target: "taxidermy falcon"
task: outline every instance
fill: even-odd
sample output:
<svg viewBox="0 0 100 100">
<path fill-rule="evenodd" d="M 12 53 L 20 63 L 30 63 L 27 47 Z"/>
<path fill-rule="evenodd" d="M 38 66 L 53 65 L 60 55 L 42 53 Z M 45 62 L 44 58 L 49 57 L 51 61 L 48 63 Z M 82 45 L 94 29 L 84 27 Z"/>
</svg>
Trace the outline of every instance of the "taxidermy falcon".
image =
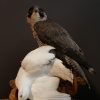
<svg viewBox="0 0 100 100">
<path fill-rule="evenodd" d="M 91 65 L 89 65 L 85 58 L 83 51 L 81 49 L 72 38 L 69 34 L 66 29 L 65 29 L 57 23 L 52 20 L 47 18 L 47 15 L 44 10 L 36 6 L 35 7 L 31 7 L 28 11 L 27 17 L 27 21 L 30 25 L 32 29 L 33 33 L 33 36 L 36 38 L 39 45 L 40 46 L 44 44 L 50 45 L 54 47 L 55 47 L 56 51 L 56 55 L 59 59 L 64 60 L 66 59 L 66 55 L 67 56 L 72 59 L 76 61 L 79 65 L 86 69 L 91 73 L 94 73 L 94 70 Z"/>
<path fill-rule="evenodd" d="M 16 86 L 18 89 L 18 100 L 28 100 L 28 99 L 32 100 L 34 99 L 34 95 L 36 99 L 33 100 L 35 100 L 42 100 L 42 97 L 39 99 L 38 99 L 40 95 L 39 93 L 42 91 L 43 91 L 42 93 L 45 94 L 45 93 L 50 94 L 50 100 L 56 100 L 54 99 L 59 100 L 59 99 L 57 99 L 58 97 L 62 100 L 71 100 L 66 98 L 70 96 L 69 95 L 58 92 L 58 90 L 57 90 L 60 78 L 63 80 L 71 82 L 73 85 L 73 75 L 72 71 L 68 69 L 68 68 L 63 65 L 62 61 L 56 58 L 54 53 L 52 52 L 51 52 L 54 48 L 55 47 L 47 46 L 42 46 L 28 53 L 24 58 L 21 64 L 21 66 L 16 77 L 15 82 Z M 49 96 L 48 95 L 44 95 L 46 99 L 43 99 L 44 100 L 49 100 Z M 48 90 L 48 91 L 45 91 L 44 92 L 44 88 Z M 48 81 L 47 83 L 44 83 L 44 81 Z M 48 89 L 52 89 L 51 90 L 50 92 Z M 41 81 L 42 83 L 37 83 Z M 34 86 L 38 86 L 34 88 L 33 89 Z M 31 89 L 32 87 L 32 91 L 34 92 L 31 92 Z M 37 79 L 40 81 L 36 81 Z M 46 76 L 43 78 L 41 77 Z M 37 90 L 40 89 L 41 91 Z M 33 86 L 31 85 L 34 84 Z M 41 78 L 39 79 L 37 78 Z M 48 77 L 48 80 L 47 79 Z"/>
</svg>

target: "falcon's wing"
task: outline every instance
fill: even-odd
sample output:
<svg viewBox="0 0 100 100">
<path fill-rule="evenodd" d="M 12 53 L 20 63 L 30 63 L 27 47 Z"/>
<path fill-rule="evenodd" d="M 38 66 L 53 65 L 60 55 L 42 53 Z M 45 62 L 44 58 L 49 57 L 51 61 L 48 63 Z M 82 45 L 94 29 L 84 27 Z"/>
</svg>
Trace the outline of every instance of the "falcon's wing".
<svg viewBox="0 0 100 100">
<path fill-rule="evenodd" d="M 64 63 L 66 66 L 66 64 L 72 68 L 72 70 L 78 74 L 79 74 L 79 76 L 83 77 L 83 78 L 86 82 L 88 84 L 89 90 L 91 88 L 87 78 L 83 70 L 77 62 L 67 56 L 66 55 Z"/>
<path fill-rule="evenodd" d="M 53 67 L 51 71 L 51 73 L 55 75 L 55 76 L 59 75 L 57 76 L 65 80 L 67 80 L 71 82 L 72 82 L 73 78 L 73 74 L 84 79 L 87 84 L 88 84 L 88 85 L 90 89 L 90 85 L 86 76 L 82 68 L 81 67 L 76 61 L 65 55 L 64 54 L 63 57 L 62 54 L 61 53 L 56 51 L 56 49 L 53 49 L 52 52 L 55 52 L 56 56 L 56 58 L 58 58 L 58 56 L 62 56 L 61 58 L 59 59 L 61 60 L 58 59 L 55 60 Z"/>
<path fill-rule="evenodd" d="M 55 47 L 59 52 L 60 50 L 60 53 L 66 54 L 68 56 L 73 59 L 77 62 L 83 67 L 87 69 L 91 74 L 92 72 L 93 74 L 94 70 L 88 63 L 85 59 L 85 58 L 84 54 L 80 48 L 71 37 L 67 31 L 62 27 L 58 24 L 51 20 L 46 20 L 48 21 L 42 21 L 38 22 L 34 25 L 34 29 L 38 35 L 39 39 L 44 43 Z"/>
<path fill-rule="evenodd" d="M 39 38 L 43 43 L 48 44 L 55 47 L 60 50 L 62 50 L 62 52 L 66 52 L 67 47 L 68 48 L 71 48 L 76 51 L 83 55 L 83 53 L 81 49 L 80 48 L 70 36 L 68 32 L 62 27 L 58 24 L 51 20 L 46 20 L 48 21 L 43 21 L 42 23 L 42 21 L 35 24 L 34 27 L 35 30 L 38 35 Z"/>
</svg>

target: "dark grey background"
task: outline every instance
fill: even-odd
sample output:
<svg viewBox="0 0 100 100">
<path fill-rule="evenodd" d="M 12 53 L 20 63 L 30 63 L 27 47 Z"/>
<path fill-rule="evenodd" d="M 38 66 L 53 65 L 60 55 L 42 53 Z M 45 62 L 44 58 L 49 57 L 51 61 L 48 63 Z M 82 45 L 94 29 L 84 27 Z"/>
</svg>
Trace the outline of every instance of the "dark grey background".
<svg viewBox="0 0 100 100">
<path fill-rule="evenodd" d="M 84 51 L 87 57 L 87 59 L 94 67 L 96 71 L 96 75 L 92 77 L 94 78 L 89 77 L 92 79 L 92 83 L 97 93 L 100 94 L 100 63 L 99 59 L 100 55 L 100 29 L 100 0 L 0 0 L 0 98 L 4 98 L 8 97 L 9 91 L 9 80 L 14 79 L 20 66 L 20 62 L 27 53 L 31 50 L 35 48 L 36 48 L 36 43 L 33 39 L 31 30 L 28 25 L 27 26 L 25 15 L 26 17 L 27 9 L 32 5 L 38 5 L 46 10 L 49 16 L 60 24 L 69 31 L 69 32 L 72 36 L 77 42 Z"/>
</svg>

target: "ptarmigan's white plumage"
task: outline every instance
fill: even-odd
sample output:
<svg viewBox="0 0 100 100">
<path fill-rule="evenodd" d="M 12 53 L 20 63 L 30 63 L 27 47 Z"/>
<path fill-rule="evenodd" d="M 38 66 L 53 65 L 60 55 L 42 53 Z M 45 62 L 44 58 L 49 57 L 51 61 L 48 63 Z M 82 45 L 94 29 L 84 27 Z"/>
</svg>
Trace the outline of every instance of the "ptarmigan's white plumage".
<svg viewBox="0 0 100 100">
<path fill-rule="evenodd" d="M 34 84 L 35 80 L 37 84 L 36 78 L 37 80 L 38 78 L 46 75 L 47 76 L 52 80 L 52 79 L 54 80 L 53 76 L 57 76 L 65 80 L 70 80 L 68 81 L 73 82 L 73 75 L 71 71 L 69 69 L 65 68 L 65 67 L 62 63 L 62 61 L 56 58 L 55 59 L 55 54 L 48 52 L 53 49 L 54 49 L 53 47 L 49 46 L 43 46 L 41 47 L 40 47 L 32 51 L 26 55 L 21 64 L 21 66 L 18 73 L 16 78 L 15 81 L 17 87 L 19 91 L 18 94 L 18 100 L 25 100 L 29 98 L 29 99 L 33 100 L 34 96 L 31 95 L 35 93 L 32 93 L 31 90 L 32 84 Z M 56 80 L 54 81 L 50 81 L 52 82 L 56 82 Z M 43 84 L 46 86 L 46 85 L 44 82 Z M 43 85 L 40 82 L 41 86 Z M 52 83 L 52 84 L 56 84 L 56 83 Z M 41 90 L 43 90 L 44 91 L 42 87 Z M 56 99 L 54 100 L 58 100 L 60 99 Z M 65 100 L 67 99 L 63 99 L 61 100 Z M 43 80 L 45 81 L 44 78 Z M 59 84 L 59 82 L 57 83 L 58 84 Z M 47 87 L 48 89 L 48 84 Z M 37 100 L 39 99 L 34 99 Z M 56 77 L 55 79 L 57 79 Z"/>
<path fill-rule="evenodd" d="M 73 75 L 71 70 L 67 68 L 63 65 L 62 61 L 56 58 L 53 65 L 51 70 L 50 73 L 51 76 L 56 76 L 64 80 L 67 80 L 71 82 L 72 84 L 73 82 Z"/>
<path fill-rule="evenodd" d="M 34 100 L 71 100 L 71 99 L 70 95 L 63 93 L 58 92 L 57 90 L 59 83 L 59 78 L 55 77 L 47 76 L 44 76 L 37 78 L 35 82 L 33 83 L 32 88 L 32 94 L 34 98 Z"/>
<path fill-rule="evenodd" d="M 18 94 L 18 99 L 21 100 L 25 100 L 29 98 L 32 99 L 32 97 L 30 95 L 31 92 L 30 92 L 32 84 L 36 78 L 43 75 L 48 74 L 48 73 L 50 70 L 54 61 L 55 55 L 53 53 L 49 53 L 49 50 L 54 48 L 50 46 L 43 46 L 45 47 L 41 47 L 32 51 L 26 55 L 21 64 L 21 66 L 18 73 L 16 78 L 15 81 L 17 87 L 19 91 Z"/>
<path fill-rule="evenodd" d="M 33 100 L 33 98 L 31 94 L 31 87 L 34 80 L 34 76 L 33 78 L 31 74 L 26 72 L 21 66 L 20 68 L 15 81 L 16 85 L 16 86 L 18 89 L 18 100 L 27 100 L 28 98 L 32 100 Z"/>
</svg>

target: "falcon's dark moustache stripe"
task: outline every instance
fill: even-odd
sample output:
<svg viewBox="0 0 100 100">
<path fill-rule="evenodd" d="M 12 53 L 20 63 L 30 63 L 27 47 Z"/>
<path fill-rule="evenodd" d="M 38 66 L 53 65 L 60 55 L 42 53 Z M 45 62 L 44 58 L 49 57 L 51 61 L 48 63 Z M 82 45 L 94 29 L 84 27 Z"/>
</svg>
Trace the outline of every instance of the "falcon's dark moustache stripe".
<svg viewBox="0 0 100 100">
<path fill-rule="evenodd" d="M 29 8 L 27 16 L 28 17 L 30 18 L 33 12 L 34 7 L 33 6 Z"/>
</svg>

